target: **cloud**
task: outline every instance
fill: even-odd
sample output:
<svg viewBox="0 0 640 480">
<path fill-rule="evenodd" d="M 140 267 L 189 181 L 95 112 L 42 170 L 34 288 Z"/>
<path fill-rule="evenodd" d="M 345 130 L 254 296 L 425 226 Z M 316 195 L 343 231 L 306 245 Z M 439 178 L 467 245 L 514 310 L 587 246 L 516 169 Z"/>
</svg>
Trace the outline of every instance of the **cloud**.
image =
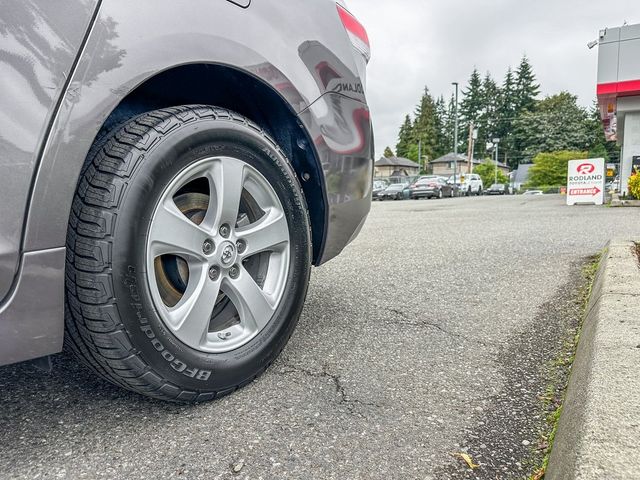
<svg viewBox="0 0 640 480">
<path fill-rule="evenodd" d="M 580 104 L 589 107 L 595 98 L 597 49 L 587 50 L 586 43 L 596 38 L 601 28 L 618 26 L 625 22 L 640 22 L 636 0 L 622 0 L 615 3 L 590 0 L 499 0 L 471 2 L 467 0 L 426 1 L 422 0 L 348 0 L 349 8 L 367 29 L 371 41 L 373 57 L 368 70 L 368 96 L 376 134 L 376 153 L 380 156 L 385 146 L 395 147 L 399 127 L 407 113 L 412 113 L 426 84 L 434 96 L 444 95 L 446 99 L 454 91 L 451 82 L 458 81 L 463 87 L 475 65 L 483 75 L 488 70 L 500 83 L 509 65 L 515 68 L 524 53 L 531 60 L 544 96 L 566 90 L 578 95 Z"/>
</svg>

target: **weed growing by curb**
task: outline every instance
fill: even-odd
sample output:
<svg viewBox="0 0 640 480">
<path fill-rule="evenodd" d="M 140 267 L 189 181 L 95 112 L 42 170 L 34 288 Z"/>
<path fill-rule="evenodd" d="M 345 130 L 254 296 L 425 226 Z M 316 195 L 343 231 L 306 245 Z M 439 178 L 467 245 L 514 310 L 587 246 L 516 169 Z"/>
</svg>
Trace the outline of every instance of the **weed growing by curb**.
<svg viewBox="0 0 640 480">
<path fill-rule="evenodd" d="M 578 345 L 582 323 L 587 313 L 588 304 L 595 278 L 603 252 L 600 254 L 590 258 L 582 269 L 583 283 L 578 292 L 577 302 L 581 303 L 581 315 L 577 326 L 568 329 L 557 357 L 546 366 L 547 385 L 544 393 L 539 396 L 541 408 L 545 415 L 545 426 L 539 437 L 536 449 L 544 454 L 534 465 L 533 472 L 528 479 L 533 480 L 543 480 L 547 468 L 561 413 L 570 373 Z"/>
</svg>

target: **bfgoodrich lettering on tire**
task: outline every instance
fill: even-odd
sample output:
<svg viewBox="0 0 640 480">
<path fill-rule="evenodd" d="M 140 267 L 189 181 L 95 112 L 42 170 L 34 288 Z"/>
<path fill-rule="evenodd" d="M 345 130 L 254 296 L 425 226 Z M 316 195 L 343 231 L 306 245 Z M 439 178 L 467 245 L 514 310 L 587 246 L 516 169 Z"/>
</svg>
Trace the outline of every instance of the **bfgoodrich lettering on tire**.
<svg viewBox="0 0 640 480">
<path fill-rule="evenodd" d="M 66 344 L 87 364 L 106 379 L 131 390 L 161 399 L 189 402 L 205 401 L 230 392 L 253 380 L 271 364 L 283 348 L 297 323 L 307 290 L 310 268 L 310 226 L 304 198 L 291 165 L 275 143 L 256 125 L 234 112 L 207 106 L 184 106 L 159 110 L 139 116 L 104 137 L 92 148 L 77 189 L 70 218 L 67 245 L 67 285 Z"/>
</svg>

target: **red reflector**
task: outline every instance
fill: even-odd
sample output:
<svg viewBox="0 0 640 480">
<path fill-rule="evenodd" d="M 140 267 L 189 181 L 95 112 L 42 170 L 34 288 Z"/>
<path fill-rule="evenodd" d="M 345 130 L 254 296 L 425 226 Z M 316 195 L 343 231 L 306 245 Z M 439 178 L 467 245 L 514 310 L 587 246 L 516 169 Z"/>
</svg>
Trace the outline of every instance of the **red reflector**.
<svg viewBox="0 0 640 480">
<path fill-rule="evenodd" d="M 367 45 L 367 47 L 371 47 L 370 46 L 368 35 L 365 29 L 362 25 L 354 16 L 341 6 L 337 5 L 338 12 L 340 16 L 342 22 L 345 28 L 350 32 L 357 37 Z"/>
</svg>

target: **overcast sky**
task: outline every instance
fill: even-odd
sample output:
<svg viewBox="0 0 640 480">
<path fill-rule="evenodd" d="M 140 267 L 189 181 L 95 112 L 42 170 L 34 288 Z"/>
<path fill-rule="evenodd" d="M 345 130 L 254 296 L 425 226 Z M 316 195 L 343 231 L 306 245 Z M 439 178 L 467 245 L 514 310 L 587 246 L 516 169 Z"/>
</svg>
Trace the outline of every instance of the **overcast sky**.
<svg viewBox="0 0 640 480">
<path fill-rule="evenodd" d="M 433 95 L 448 97 L 452 91 L 451 82 L 458 81 L 463 89 L 474 66 L 483 74 L 489 70 L 497 81 L 501 83 L 508 66 L 516 68 L 523 54 L 529 56 L 544 96 L 566 90 L 578 95 L 580 104 L 589 106 L 595 97 L 597 49 L 588 50 L 586 43 L 597 38 L 600 28 L 621 26 L 625 21 L 631 24 L 640 22 L 640 4 L 638 0 L 494 0 L 490 1 L 452 0 L 347 0 L 348 7 L 367 29 L 372 46 L 372 59 L 369 65 L 367 94 L 373 117 L 376 137 L 376 155 L 380 157 L 385 146 L 395 147 L 399 127 L 407 113 L 412 113 L 426 84 Z"/>
</svg>

